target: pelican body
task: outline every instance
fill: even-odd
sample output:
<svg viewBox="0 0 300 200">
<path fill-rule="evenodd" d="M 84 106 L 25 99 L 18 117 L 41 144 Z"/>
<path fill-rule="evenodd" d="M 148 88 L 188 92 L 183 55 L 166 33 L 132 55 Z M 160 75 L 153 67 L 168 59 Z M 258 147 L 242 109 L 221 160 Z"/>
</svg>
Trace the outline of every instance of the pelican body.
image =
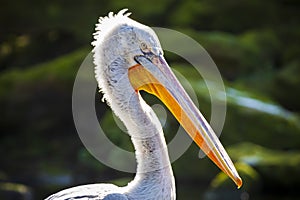
<svg viewBox="0 0 300 200">
<path fill-rule="evenodd" d="M 193 103 L 171 70 L 163 56 L 163 52 L 159 40 L 152 29 L 129 18 L 130 13 L 126 13 L 127 8 L 116 14 L 110 13 L 105 17 L 100 17 L 99 22 L 96 26 L 96 30 L 92 44 L 94 47 L 93 51 L 96 77 L 100 89 L 107 103 L 125 125 L 134 145 L 137 163 L 137 172 L 135 178 L 126 187 L 120 187 L 110 184 L 94 184 L 79 186 L 63 190 L 48 197 L 47 200 L 53 200 L 72 199 L 81 200 L 85 199 L 100 200 L 176 200 L 175 183 L 166 143 L 161 125 L 153 110 L 142 98 L 139 91 L 143 90 L 158 97 L 167 107 L 195 142 L 221 170 L 225 173 L 240 187 L 242 182 L 233 164 L 215 133 L 200 112 Z"/>
</svg>

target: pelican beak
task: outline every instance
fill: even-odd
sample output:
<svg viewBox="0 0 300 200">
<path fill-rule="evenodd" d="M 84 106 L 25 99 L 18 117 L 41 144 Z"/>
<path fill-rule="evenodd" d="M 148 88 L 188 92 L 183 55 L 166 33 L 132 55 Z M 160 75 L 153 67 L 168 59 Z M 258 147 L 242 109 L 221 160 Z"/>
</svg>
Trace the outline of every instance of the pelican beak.
<svg viewBox="0 0 300 200">
<path fill-rule="evenodd" d="M 149 57 L 147 55 L 135 56 L 135 60 L 138 64 L 129 68 L 129 79 L 133 87 L 136 91 L 143 90 L 158 97 L 166 106 L 194 141 L 218 167 L 234 181 L 238 188 L 242 186 L 242 181 L 237 172 L 230 158 L 211 127 L 194 104 L 181 85 L 162 56 L 153 55 Z"/>
</svg>

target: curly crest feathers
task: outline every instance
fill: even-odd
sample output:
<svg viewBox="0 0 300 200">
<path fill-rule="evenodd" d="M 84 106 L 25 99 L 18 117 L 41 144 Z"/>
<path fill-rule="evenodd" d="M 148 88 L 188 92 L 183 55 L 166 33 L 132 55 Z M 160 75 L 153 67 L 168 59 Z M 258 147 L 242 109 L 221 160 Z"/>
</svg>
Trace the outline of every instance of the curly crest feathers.
<svg viewBox="0 0 300 200">
<path fill-rule="evenodd" d="M 94 35 L 95 42 L 94 40 L 91 45 L 96 46 L 97 41 L 101 40 L 104 36 L 106 34 L 110 31 L 111 31 L 112 27 L 116 27 L 119 24 L 125 24 L 127 23 L 132 19 L 128 18 L 131 14 L 130 12 L 126 12 L 129 10 L 126 8 L 121 10 L 116 14 L 112 13 L 114 12 L 109 12 L 108 16 L 102 17 L 99 18 L 98 23 L 97 25 L 96 23 L 96 29 L 95 27 L 96 32 L 92 35 Z M 113 25 L 115 26 L 112 26 Z"/>
</svg>

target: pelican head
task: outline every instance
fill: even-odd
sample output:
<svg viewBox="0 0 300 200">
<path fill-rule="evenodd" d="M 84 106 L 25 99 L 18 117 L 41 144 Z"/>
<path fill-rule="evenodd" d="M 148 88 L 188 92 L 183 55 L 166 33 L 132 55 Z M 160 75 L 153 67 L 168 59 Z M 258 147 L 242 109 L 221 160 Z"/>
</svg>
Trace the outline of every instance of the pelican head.
<svg viewBox="0 0 300 200">
<path fill-rule="evenodd" d="M 124 105 L 134 93 L 137 89 L 130 82 L 129 75 L 132 68 L 140 63 L 139 59 L 147 58 L 147 62 L 151 60 L 151 58 L 157 58 L 163 54 L 163 52 L 159 41 L 156 35 L 152 29 L 131 19 L 128 16 L 132 13 L 126 13 L 127 9 L 123 9 L 119 13 L 115 15 L 111 12 L 108 16 L 99 18 L 99 22 L 96 26 L 96 32 L 94 35 L 95 41 L 91 43 L 94 47 L 93 52 L 94 58 L 94 62 L 96 66 L 95 71 L 97 81 L 100 89 L 103 93 L 106 100 L 111 106 L 115 113 L 117 115 L 122 119 L 119 113 L 128 112 L 123 109 L 119 110 L 119 106 L 114 104 Z"/>
</svg>

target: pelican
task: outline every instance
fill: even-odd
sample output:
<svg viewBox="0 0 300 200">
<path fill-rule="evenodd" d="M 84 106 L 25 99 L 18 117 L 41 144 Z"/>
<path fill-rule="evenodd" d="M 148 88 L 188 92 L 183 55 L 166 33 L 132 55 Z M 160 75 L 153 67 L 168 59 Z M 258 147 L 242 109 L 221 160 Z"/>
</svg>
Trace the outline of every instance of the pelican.
<svg viewBox="0 0 300 200">
<path fill-rule="evenodd" d="M 171 70 L 163 56 L 163 52 L 159 40 L 152 29 L 129 18 L 130 13 L 124 8 L 116 14 L 110 13 L 105 17 L 100 17 L 97 25 L 92 44 L 96 78 L 100 89 L 106 102 L 125 125 L 133 143 L 137 162 L 137 169 L 135 177 L 127 186 L 121 187 L 111 184 L 92 184 L 79 186 L 63 190 L 48 197 L 47 200 L 75 199 L 79 200 L 88 199 L 97 200 L 172 200 L 176 199 L 175 184 L 173 173 L 161 124 L 151 107 L 144 101 L 140 94 L 141 89 L 158 97 L 167 107 L 194 141 L 220 169 L 232 179 L 238 187 L 242 186 L 242 181 L 228 155 L 213 130 L 189 97 Z"/>
</svg>

